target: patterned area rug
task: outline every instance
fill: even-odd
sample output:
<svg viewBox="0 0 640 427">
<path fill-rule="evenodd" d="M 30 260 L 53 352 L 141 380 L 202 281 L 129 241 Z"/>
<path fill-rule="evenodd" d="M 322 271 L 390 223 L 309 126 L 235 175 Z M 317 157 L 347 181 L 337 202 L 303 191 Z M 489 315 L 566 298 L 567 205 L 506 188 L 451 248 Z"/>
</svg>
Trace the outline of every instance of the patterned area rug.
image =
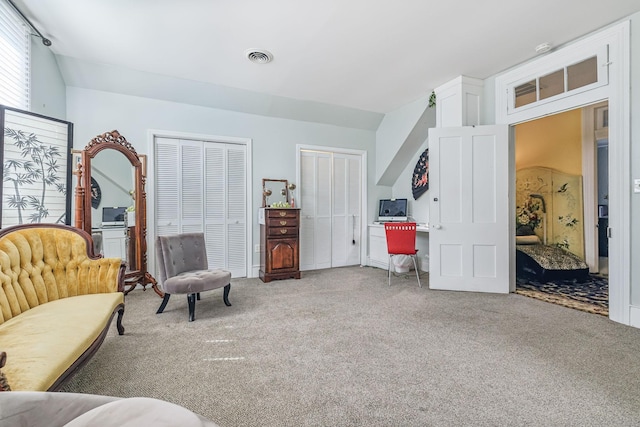
<svg viewBox="0 0 640 427">
<path fill-rule="evenodd" d="M 590 279 L 580 283 L 572 281 L 548 282 L 543 283 L 520 277 L 516 278 L 516 293 L 541 300 L 587 312 L 608 316 L 608 282 L 607 278 L 590 275 Z"/>
</svg>

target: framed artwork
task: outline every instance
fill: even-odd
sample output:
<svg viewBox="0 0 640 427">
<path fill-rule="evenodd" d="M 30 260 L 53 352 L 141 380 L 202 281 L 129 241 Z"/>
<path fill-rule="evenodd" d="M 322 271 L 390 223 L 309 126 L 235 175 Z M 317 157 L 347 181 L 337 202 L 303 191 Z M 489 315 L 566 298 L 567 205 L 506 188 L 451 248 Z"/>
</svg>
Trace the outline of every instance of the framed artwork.
<svg viewBox="0 0 640 427">
<path fill-rule="evenodd" d="M 0 164 L 2 168 L 3 183 L 0 189 L 0 227 L 30 223 L 56 223 L 71 224 L 71 183 L 72 165 L 71 156 L 73 124 L 69 122 L 44 116 L 37 114 L 0 105 L 0 125 L 2 129 L 0 136 Z"/>
<path fill-rule="evenodd" d="M 418 161 L 415 166 L 412 178 L 412 192 L 415 201 L 423 194 L 428 190 L 429 186 L 428 176 L 429 170 L 429 160 L 428 147 L 421 155 Z"/>
</svg>

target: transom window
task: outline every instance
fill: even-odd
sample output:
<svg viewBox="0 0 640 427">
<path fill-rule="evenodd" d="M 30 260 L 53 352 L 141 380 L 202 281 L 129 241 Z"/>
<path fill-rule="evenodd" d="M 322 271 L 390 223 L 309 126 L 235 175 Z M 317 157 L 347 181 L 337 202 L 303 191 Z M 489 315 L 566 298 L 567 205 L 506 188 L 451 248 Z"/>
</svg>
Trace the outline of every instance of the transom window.
<svg viewBox="0 0 640 427">
<path fill-rule="evenodd" d="M 579 98 L 579 103 L 586 104 L 602 98 L 609 82 L 609 42 L 603 39 L 592 43 L 582 42 L 551 53 L 496 78 L 496 119 L 500 122 L 515 123 L 536 116 L 538 117 L 550 113 L 552 109 L 566 109 Z"/>
<path fill-rule="evenodd" d="M 598 83 L 598 56 L 595 55 L 582 61 L 569 65 L 557 70 L 515 86 L 514 91 L 514 107 L 518 108 L 533 103 L 560 95 Z"/>
</svg>

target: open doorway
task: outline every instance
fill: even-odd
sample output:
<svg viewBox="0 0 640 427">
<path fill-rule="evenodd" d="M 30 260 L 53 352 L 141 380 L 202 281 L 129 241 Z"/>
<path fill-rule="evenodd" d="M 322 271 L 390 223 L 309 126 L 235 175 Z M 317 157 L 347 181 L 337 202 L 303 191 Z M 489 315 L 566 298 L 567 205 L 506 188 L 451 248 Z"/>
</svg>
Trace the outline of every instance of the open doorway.
<svg viewBox="0 0 640 427">
<path fill-rule="evenodd" d="M 593 123 L 602 123 L 596 116 L 587 127 L 583 122 L 587 113 L 585 108 L 578 108 L 515 125 L 516 210 L 516 292 L 529 296 L 594 313 L 608 315 L 608 241 L 607 237 L 608 197 L 608 138 L 603 138 L 606 126 L 596 134 Z M 593 150 L 591 162 L 584 161 L 585 150 Z M 588 114 L 601 114 L 605 111 L 589 107 Z M 591 140 L 590 144 L 585 142 L 585 135 Z M 589 192 L 598 193 L 590 197 Z"/>
</svg>

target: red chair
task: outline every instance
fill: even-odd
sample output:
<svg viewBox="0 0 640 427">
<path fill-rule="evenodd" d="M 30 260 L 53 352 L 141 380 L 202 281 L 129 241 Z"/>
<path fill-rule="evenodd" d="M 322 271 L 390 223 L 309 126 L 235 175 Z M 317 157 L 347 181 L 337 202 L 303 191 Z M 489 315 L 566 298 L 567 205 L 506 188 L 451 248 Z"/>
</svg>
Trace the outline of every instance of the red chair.
<svg viewBox="0 0 640 427">
<path fill-rule="evenodd" d="M 413 261 L 419 286 L 421 286 L 417 264 L 417 255 L 418 249 L 415 248 L 416 236 L 416 222 L 401 222 L 397 223 L 384 223 L 389 258 L 388 277 L 390 287 L 391 269 L 393 256 L 400 255 L 410 256 Z"/>
</svg>

